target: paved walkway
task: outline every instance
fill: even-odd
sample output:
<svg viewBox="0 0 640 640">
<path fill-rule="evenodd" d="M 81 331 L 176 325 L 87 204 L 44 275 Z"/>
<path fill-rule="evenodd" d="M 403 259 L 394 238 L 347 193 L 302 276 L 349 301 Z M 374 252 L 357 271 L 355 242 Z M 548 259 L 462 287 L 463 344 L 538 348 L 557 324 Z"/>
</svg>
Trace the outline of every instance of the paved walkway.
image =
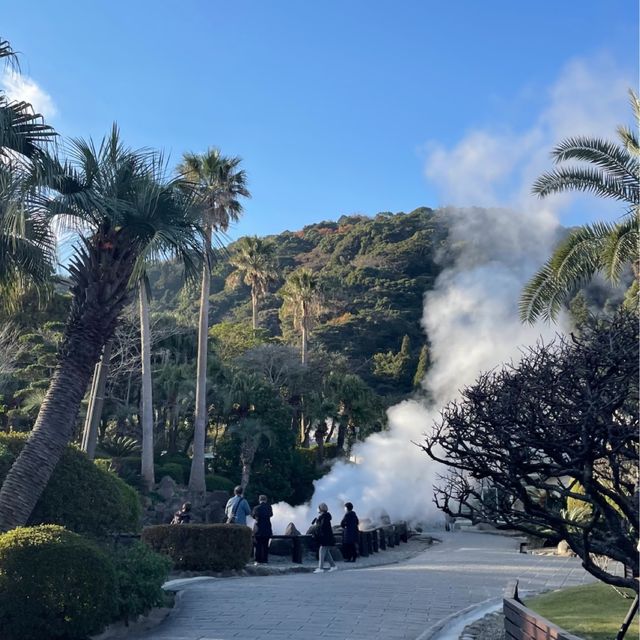
<svg viewBox="0 0 640 640">
<path fill-rule="evenodd" d="M 540 590 L 580 584 L 590 579 L 576 559 L 519 554 L 517 541 L 502 536 L 476 533 L 458 532 L 443 536 L 443 543 L 435 545 L 413 558 L 394 565 L 344 570 L 322 575 L 312 574 L 199 580 L 186 587 L 177 610 L 160 626 L 143 634 L 130 636 L 130 640 L 228 640 L 232 639 L 263 640 L 415 640 L 427 628 L 455 612 L 488 599 L 500 597 L 509 581 L 519 578 L 521 590 Z"/>
</svg>

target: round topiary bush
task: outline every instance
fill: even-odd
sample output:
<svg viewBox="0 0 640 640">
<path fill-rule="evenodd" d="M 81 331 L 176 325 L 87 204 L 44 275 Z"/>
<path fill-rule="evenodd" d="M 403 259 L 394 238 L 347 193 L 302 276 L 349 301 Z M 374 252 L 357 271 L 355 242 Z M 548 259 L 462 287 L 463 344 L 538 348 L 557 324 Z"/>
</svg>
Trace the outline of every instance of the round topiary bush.
<svg viewBox="0 0 640 640">
<path fill-rule="evenodd" d="M 167 463 L 162 465 L 156 466 L 155 471 L 156 480 L 159 481 L 162 477 L 167 476 L 171 477 L 176 483 L 181 485 L 185 484 L 185 476 L 183 468 L 180 464 L 174 463 Z"/>
<path fill-rule="evenodd" d="M 137 492 L 115 475 L 94 464 L 80 451 L 72 446 L 68 446 L 54 471 L 29 520 L 28 525 L 45 524 L 58 524 L 78 533 L 94 537 L 103 537 L 113 532 L 131 532 L 140 530 L 141 508 Z M 26 434 L 0 433 L 0 485 L 27 440 Z"/>
<path fill-rule="evenodd" d="M 250 559 L 252 546 L 252 533 L 250 528 L 244 525 L 214 524 L 185 524 L 181 525 L 160 525 L 145 527 L 142 532 L 142 539 L 155 551 L 170 557 L 176 569 L 222 571 L 243 568 Z"/>
<path fill-rule="evenodd" d="M 227 492 L 232 493 L 236 485 L 237 484 L 225 477 L 217 475 L 212 474 L 208 474 L 205 476 L 206 490 L 211 491 L 222 490 Z"/>
<path fill-rule="evenodd" d="M 0 536 L 0 627 L 2 640 L 81 639 L 92 633 L 101 631 L 117 614 L 117 585 L 114 567 L 108 556 L 93 543 L 59 526 L 46 525 L 42 526 L 18 528 Z"/>
</svg>

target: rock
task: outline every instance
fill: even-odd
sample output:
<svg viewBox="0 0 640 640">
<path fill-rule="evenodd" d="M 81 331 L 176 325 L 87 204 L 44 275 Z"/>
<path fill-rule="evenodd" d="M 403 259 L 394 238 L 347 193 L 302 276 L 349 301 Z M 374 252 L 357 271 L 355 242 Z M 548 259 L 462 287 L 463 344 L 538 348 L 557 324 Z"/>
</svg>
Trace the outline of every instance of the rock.
<svg viewBox="0 0 640 640">
<path fill-rule="evenodd" d="M 290 522 L 287 526 L 285 530 L 285 535 L 296 536 L 297 536 L 301 535 L 300 531 L 298 531 L 294 524 L 295 523 Z"/>
<path fill-rule="evenodd" d="M 570 548 L 567 541 L 563 540 L 558 543 L 556 551 L 556 555 L 563 556 L 575 556 L 575 554 Z"/>
<path fill-rule="evenodd" d="M 156 490 L 157 494 L 161 496 L 167 502 L 173 498 L 176 492 L 177 487 L 177 483 L 169 476 L 164 476 L 160 481 Z"/>
</svg>

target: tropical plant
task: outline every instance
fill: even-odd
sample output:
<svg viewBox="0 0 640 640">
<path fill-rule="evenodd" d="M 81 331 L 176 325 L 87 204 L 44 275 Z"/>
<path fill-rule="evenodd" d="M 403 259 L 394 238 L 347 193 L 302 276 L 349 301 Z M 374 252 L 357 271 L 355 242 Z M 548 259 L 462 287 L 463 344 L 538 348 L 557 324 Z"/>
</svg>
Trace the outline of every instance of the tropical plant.
<svg viewBox="0 0 640 640">
<path fill-rule="evenodd" d="M 250 287 L 251 291 L 252 311 L 252 327 L 255 333 L 257 326 L 257 309 L 259 300 L 265 296 L 270 282 L 274 281 L 277 275 L 275 259 L 275 248 L 273 243 L 255 236 L 241 238 L 236 245 L 236 249 L 229 261 L 234 270 L 227 278 L 227 284 L 232 287 L 236 287 L 242 282 Z"/>
<path fill-rule="evenodd" d="M 294 326 L 301 333 L 301 363 L 306 365 L 307 357 L 307 346 L 309 333 L 320 312 L 321 302 L 319 279 L 311 270 L 304 268 L 290 274 L 280 292 L 285 302 L 281 310 L 282 315 L 292 317 Z"/>
<path fill-rule="evenodd" d="M 69 159 L 64 163 L 56 161 L 50 183 L 57 191 L 48 202 L 48 215 L 58 215 L 65 224 L 80 232 L 68 267 L 72 300 L 61 344 L 58 351 L 58 363 L 30 438 L 8 474 L 0 491 L 0 530 L 7 530 L 25 523 L 71 436 L 79 407 L 104 344 L 113 335 L 118 317 L 129 298 L 132 283 L 138 281 L 144 261 L 157 252 L 181 254 L 187 265 L 193 265 L 192 255 L 199 247 L 199 229 L 185 211 L 172 183 L 165 178 L 163 162 L 157 154 L 146 151 L 133 151 L 122 144 L 116 125 L 98 148 L 91 141 L 73 140 L 68 147 Z"/>
<path fill-rule="evenodd" d="M 37 173 L 33 165 L 46 156 L 48 143 L 56 136 L 55 131 L 43 121 L 42 116 L 34 112 L 30 104 L 23 101 L 12 101 L 0 90 L 0 305 L 6 308 L 15 308 L 18 298 L 28 286 L 36 286 L 42 289 L 48 282 L 53 270 L 55 244 L 49 223 L 42 215 L 37 194 Z M 0 38 L 0 57 L 15 63 L 16 56 L 8 42 Z"/>
<path fill-rule="evenodd" d="M 273 441 L 274 435 L 270 427 L 260 419 L 247 417 L 229 426 L 229 433 L 238 437 L 240 442 L 241 484 L 244 490 L 248 486 L 250 479 L 252 466 L 259 447 L 264 444 L 270 445 Z"/>
<path fill-rule="evenodd" d="M 204 254 L 198 327 L 198 344 L 196 398 L 192 467 L 189 482 L 189 489 L 203 494 L 206 490 L 205 477 L 205 461 L 204 456 L 207 420 L 207 406 L 206 402 L 208 334 L 209 318 L 209 298 L 211 274 L 211 246 L 214 233 L 227 231 L 229 223 L 238 219 L 242 212 L 241 197 L 251 197 L 246 185 L 246 173 L 238 167 L 241 161 L 240 157 L 226 157 L 217 149 L 209 149 L 205 154 L 186 153 L 178 169 L 185 181 L 195 189 L 204 231 Z"/>
<path fill-rule="evenodd" d="M 572 231 L 525 287 L 520 300 L 520 314 L 523 321 L 533 322 L 540 317 L 553 321 L 565 301 L 569 299 L 598 272 L 602 272 L 613 284 L 619 284 L 626 267 L 632 266 L 635 278 L 627 297 L 627 304 L 637 309 L 640 266 L 638 255 L 638 235 L 640 196 L 640 149 L 637 134 L 637 128 L 640 123 L 640 101 L 635 93 L 631 91 L 631 101 L 636 122 L 636 131 L 622 126 L 618 128 L 619 144 L 598 138 L 577 137 L 564 140 L 551 153 L 556 164 L 577 161 L 587 163 L 588 166 L 562 166 L 540 176 L 532 190 L 541 197 L 568 191 L 583 191 L 624 203 L 627 209 L 618 222 L 598 222 L 582 226 Z"/>
</svg>

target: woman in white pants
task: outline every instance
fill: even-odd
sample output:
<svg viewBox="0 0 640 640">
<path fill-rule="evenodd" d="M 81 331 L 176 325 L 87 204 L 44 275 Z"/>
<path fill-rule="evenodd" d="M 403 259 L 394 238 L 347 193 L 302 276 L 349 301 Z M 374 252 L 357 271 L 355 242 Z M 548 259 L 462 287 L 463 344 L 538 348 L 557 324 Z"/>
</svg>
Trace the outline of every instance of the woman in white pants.
<svg viewBox="0 0 640 640">
<path fill-rule="evenodd" d="M 315 538 L 319 545 L 319 564 L 314 573 L 324 573 L 324 561 L 327 560 L 330 566 L 329 571 L 333 571 L 337 570 L 337 566 L 330 552 L 330 547 L 335 545 L 335 541 L 331 524 L 331 516 L 325 503 L 321 503 L 318 507 L 318 515 L 311 524 L 315 525 Z"/>
</svg>

